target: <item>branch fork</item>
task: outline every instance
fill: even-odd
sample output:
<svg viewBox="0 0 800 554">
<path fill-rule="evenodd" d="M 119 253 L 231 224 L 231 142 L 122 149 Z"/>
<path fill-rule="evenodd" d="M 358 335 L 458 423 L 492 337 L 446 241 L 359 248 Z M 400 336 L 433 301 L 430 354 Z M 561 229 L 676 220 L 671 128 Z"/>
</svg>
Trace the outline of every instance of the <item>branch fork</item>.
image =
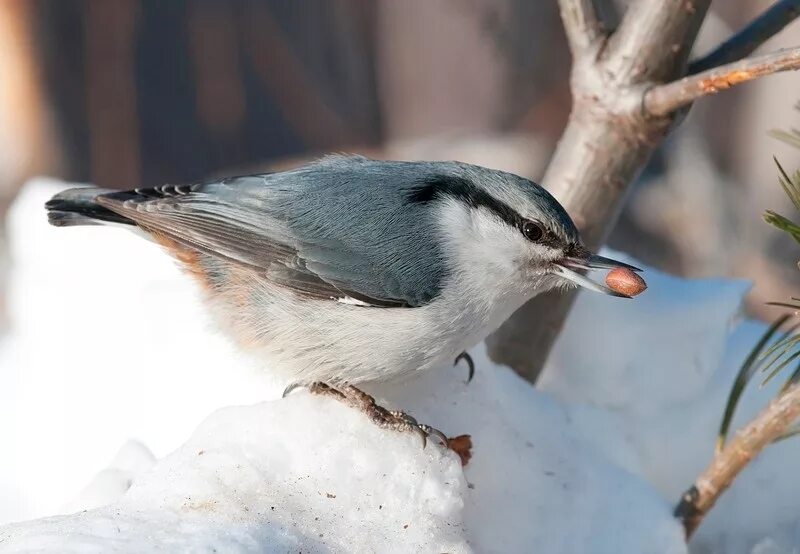
<svg viewBox="0 0 800 554">
<path fill-rule="evenodd" d="M 592 0 L 569 0 L 559 2 L 561 16 L 567 36 L 568 43 L 574 59 L 582 58 L 588 51 L 599 50 L 600 46 L 606 41 L 607 35 L 599 18 Z"/>
<path fill-rule="evenodd" d="M 572 216 L 589 248 L 598 248 L 606 240 L 621 213 L 626 192 L 659 144 L 679 122 L 694 100 L 771 73 L 800 68 L 800 49 L 790 49 L 738 62 L 800 14 L 800 0 L 782 0 L 706 57 L 688 65 L 688 57 L 711 0 L 639 0 L 630 3 L 616 31 L 606 32 L 593 0 L 558 0 L 573 63 L 571 81 L 574 108 L 542 182 Z M 486 341 L 491 359 L 510 366 L 525 378 L 534 383 L 542 369 L 574 299 L 573 293 L 540 295 L 521 308 Z"/>
</svg>

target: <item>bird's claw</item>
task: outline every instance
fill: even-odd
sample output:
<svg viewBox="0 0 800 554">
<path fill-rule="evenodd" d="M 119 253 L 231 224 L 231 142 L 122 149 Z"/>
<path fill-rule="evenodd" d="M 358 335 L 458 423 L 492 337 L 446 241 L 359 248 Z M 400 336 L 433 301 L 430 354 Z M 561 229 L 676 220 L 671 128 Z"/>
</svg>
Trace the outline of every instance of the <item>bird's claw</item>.
<svg viewBox="0 0 800 554">
<path fill-rule="evenodd" d="M 449 447 L 449 442 L 447 436 L 443 433 L 437 429 L 425 424 L 421 424 L 417 427 L 427 436 L 433 436 L 439 439 L 442 445 L 447 448 Z"/>
<path fill-rule="evenodd" d="M 473 360 L 471 356 L 465 351 L 456 357 L 453 365 L 455 366 L 463 359 L 467 363 L 468 367 L 468 376 L 467 383 L 471 382 L 474 376 L 475 372 L 475 365 Z"/>
<path fill-rule="evenodd" d="M 389 413 L 392 417 L 396 418 L 408 426 L 408 429 L 421 437 L 423 448 L 425 448 L 427 444 L 427 440 L 429 436 L 433 436 L 440 440 L 443 446 L 448 447 L 448 440 L 445 434 L 433 427 L 425 424 L 420 424 L 413 416 L 401 411 L 390 411 Z"/>
<path fill-rule="evenodd" d="M 440 431 L 430 426 L 421 424 L 413 417 L 401 411 L 387 409 L 377 404 L 372 396 L 351 385 L 346 385 L 339 389 L 334 388 L 324 383 L 316 382 L 309 385 L 309 391 L 313 394 L 319 394 L 331 396 L 364 413 L 379 427 L 402 432 L 413 432 L 421 438 L 423 448 L 426 448 L 428 436 L 435 436 L 446 448 L 448 445 L 447 437 Z M 286 388 L 288 392 L 302 385 L 291 385 Z"/>
<path fill-rule="evenodd" d="M 423 449 L 427 446 L 427 434 L 422 430 L 421 426 L 414 417 L 401 411 L 396 410 L 392 410 L 387 413 L 398 422 L 398 427 L 394 427 L 397 431 L 402 431 L 404 428 L 418 435 L 421 440 Z"/>
<path fill-rule="evenodd" d="M 415 426 L 410 428 L 411 431 L 419 436 L 422 443 L 422 448 L 425 449 L 427 445 L 427 437 L 428 435 L 423 431 L 421 427 L 417 426 Z"/>
<path fill-rule="evenodd" d="M 301 388 L 304 386 L 302 383 L 294 382 L 295 383 L 290 383 L 284 390 L 282 394 L 282 398 L 285 398 L 292 392 L 296 389 Z"/>
</svg>

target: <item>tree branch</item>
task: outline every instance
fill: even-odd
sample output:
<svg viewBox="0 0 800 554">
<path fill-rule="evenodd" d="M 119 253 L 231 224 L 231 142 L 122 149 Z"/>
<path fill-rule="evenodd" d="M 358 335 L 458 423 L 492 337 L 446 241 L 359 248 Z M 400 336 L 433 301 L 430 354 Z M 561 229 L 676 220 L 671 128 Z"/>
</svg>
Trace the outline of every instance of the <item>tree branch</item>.
<svg viewBox="0 0 800 554">
<path fill-rule="evenodd" d="M 715 456 L 711 463 L 695 482 L 683 495 L 674 512 L 675 516 L 680 519 L 685 529 L 688 540 L 711 508 L 738 475 L 763 449 L 785 433 L 790 425 L 800 417 L 800 384 L 795 384 L 790 386 L 767 406 L 755 419 L 742 429 L 737 434 L 719 454 Z"/>
<path fill-rule="evenodd" d="M 687 59 L 710 4 L 710 0 L 638 0 L 628 4 L 627 10 L 617 30 L 609 41 L 607 67 L 619 83 L 635 84 L 650 81 L 662 82 L 683 74 Z"/>
<path fill-rule="evenodd" d="M 687 57 L 711 0 L 639 0 L 630 4 L 616 33 L 611 36 L 602 52 L 587 50 L 574 58 L 571 80 L 573 107 L 567 127 L 542 182 L 571 215 L 588 246 L 595 249 L 602 244 L 616 223 L 628 188 L 670 129 L 670 118 L 644 118 L 641 109 L 643 87 L 652 82 L 663 82 L 683 75 Z M 572 293 L 540 295 L 521 308 L 487 340 L 490 357 L 496 362 L 509 365 L 529 381 L 535 382 L 559 333 L 574 298 Z M 573 12 L 563 9 L 576 3 L 561 0 L 565 25 L 571 25 L 567 17 Z"/>
<path fill-rule="evenodd" d="M 800 68 L 800 47 L 787 49 L 729 64 L 686 77 L 680 80 L 650 88 L 644 95 L 643 108 L 648 116 L 663 117 L 691 103 L 698 98 L 715 93 L 766 75 Z"/>
<path fill-rule="evenodd" d="M 688 73 L 690 75 L 742 59 L 753 52 L 766 41 L 775 35 L 800 15 L 800 0 L 781 0 L 766 10 L 749 24 L 708 54 L 690 63 Z"/>
<path fill-rule="evenodd" d="M 559 7 L 568 42 L 573 58 L 577 58 L 600 41 L 605 35 L 602 24 L 598 16 L 593 0 L 559 0 Z"/>
</svg>

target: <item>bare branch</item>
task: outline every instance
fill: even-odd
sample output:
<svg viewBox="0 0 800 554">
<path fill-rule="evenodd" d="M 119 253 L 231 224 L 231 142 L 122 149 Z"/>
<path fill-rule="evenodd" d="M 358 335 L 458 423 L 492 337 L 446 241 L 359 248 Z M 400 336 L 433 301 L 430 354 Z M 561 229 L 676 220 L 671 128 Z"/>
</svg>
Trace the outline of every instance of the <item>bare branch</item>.
<svg viewBox="0 0 800 554">
<path fill-rule="evenodd" d="M 652 81 L 662 82 L 683 74 L 687 59 L 710 4 L 710 0 L 639 0 L 630 3 L 619 27 L 609 41 L 607 52 L 608 59 L 607 68 L 618 80 L 636 84 Z"/>
<path fill-rule="evenodd" d="M 768 445 L 783 435 L 800 415 L 800 384 L 795 384 L 790 386 L 776 398 L 751 422 L 737 433 L 734 439 L 718 454 L 690 488 L 685 492 L 675 510 L 675 516 L 681 520 L 684 526 L 687 538 L 691 536 L 711 508 L 742 470 Z"/>
<path fill-rule="evenodd" d="M 617 32 L 608 40 L 602 54 L 584 60 L 571 76 L 573 107 L 569 122 L 543 180 L 543 184 L 563 205 L 576 223 L 586 244 L 592 248 L 600 247 L 617 221 L 628 188 L 670 129 L 670 118 L 645 118 L 641 112 L 642 88 L 652 82 L 663 82 L 683 76 L 687 57 L 711 0 L 638 0 L 630 3 Z M 536 381 L 569 310 L 575 293 L 548 293 L 535 298 L 520 309 L 486 341 L 493 360 L 510 366 L 531 382 Z M 562 0 L 562 9 L 576 3 Z"/>
<path fill-rule="evenodd" d="M 598 16 L 593 0 L 559 0 L 559 5 L 561 16 L 572 55 L 575 60 L 600 41 L 604 36 L 603 26 Z"/>
<path fill-rule="evenodd" d="M 658 117 L 666 116 L 691 103 L 698 98 L 715 93 L 754 79 L 771 74 L 800 68 L 800 47 L 782 50 L 725 65 L 669 83 L 651 88 L 644 94 L 643 109 L 647 115 Z"/>
<path fill-rule="evenodd" d="M 739 60 L 752 53 L 761 45 L 780 31 L 800 15 L 800 0 L 781 0 L 766 10 L 749 24 L 708 54 L 690 63 L 688 71 L 689 76 L 708 69 Z"/>
</svg>

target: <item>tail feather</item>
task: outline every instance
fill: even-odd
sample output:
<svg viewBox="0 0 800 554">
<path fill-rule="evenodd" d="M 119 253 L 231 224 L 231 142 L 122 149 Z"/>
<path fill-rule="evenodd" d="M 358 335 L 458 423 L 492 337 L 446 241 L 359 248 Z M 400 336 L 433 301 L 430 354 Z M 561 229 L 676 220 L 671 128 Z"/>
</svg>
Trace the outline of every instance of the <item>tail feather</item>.
<svg viewBox="0 0 800 554">
<path fill-rule="evenodd" d="M 136 225 L 133 221 L 97 204 L 96 200 L 98 196 L 110 193 L 114 191 L 93 187 L 82 187 L 65 190 L 57 194 L 45 204 L 48 214 L 48 220 L 50 224 L 61 227 L 81 225 L 99 225 L 109 223 Z"/>
</svg>

